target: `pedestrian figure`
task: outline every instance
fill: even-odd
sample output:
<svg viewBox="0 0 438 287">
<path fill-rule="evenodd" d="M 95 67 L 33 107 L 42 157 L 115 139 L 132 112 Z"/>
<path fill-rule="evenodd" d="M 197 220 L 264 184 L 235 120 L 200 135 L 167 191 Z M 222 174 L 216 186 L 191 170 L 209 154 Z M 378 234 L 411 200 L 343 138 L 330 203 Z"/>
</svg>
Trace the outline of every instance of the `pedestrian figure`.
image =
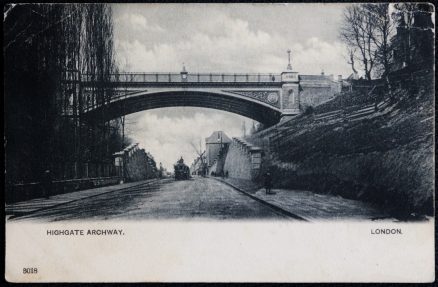
<svg viewBox="0 0 438 287">
<path fill-rule="evenodd" d="M 264 183 L 266 194 L 272 194 L 271 190 L 272 186 L 272 178 L 270 172 L 268 172 L 265 174 Z"/>
<path fill-rule="evenodd" d="M 49 198 L 52 192 L 52 178 L 50 170 L 46 170 L 43 175 L 41 183 L 44 191 L 44 194 L 45 198 Z"/>
</svg>

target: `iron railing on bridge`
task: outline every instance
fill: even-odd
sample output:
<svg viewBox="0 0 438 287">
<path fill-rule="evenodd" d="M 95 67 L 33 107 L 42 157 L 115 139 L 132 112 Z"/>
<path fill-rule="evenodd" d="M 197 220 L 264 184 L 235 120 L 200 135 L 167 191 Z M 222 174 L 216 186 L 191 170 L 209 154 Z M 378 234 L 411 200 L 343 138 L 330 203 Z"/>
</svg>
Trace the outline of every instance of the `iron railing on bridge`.
<svg viewBox="0 0 438 287">
<path fill-rule="evenodd" d="M 128 73 L 119 73 L 110 75 L 110 82 L 120 82 L 127 83 L 125 82 L 140 83 L 182 83 L 186 82 L 191 83 L 235 83 L 281 83 L 281 74 L 275 74 L 271 73 L 267 74 L 255 74 L 257 73 L 249 74 L 237 73 L 233 74 L 207 73 L 196 73 L 194 74 L 190 73 L 186 74 L 178 73 Z M 82 82 L 92 82 L 94 76 L 90 74 L 82 74 Z"/>
</svg>

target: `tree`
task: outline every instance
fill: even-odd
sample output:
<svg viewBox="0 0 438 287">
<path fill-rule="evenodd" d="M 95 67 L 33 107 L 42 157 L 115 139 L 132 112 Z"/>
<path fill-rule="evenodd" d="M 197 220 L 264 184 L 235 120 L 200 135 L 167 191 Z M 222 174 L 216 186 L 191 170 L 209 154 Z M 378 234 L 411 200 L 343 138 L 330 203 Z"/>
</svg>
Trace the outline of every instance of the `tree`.
<svg viewBox="0 0 438 287">
<path fill-rule="evenodd" d="M 370 19 L 375 25 L 374 33 L 371 34 L 372 40 L 376 48 L 376 73 L 380 76 L 385 76 L 389 73 L 390 69 L 392 49 L 391 48 L 391 38 L 394 34 L 394 30 L 395 25 L 391 18 L 389 11 L 389 3 L 380 3 L 378 4 L 363 4 L 365 10 L 369 11 Z"/>
<path fill-rule="evenodd" d="M 88 161 L 107 162 L 111 161 L 111 153 L 121 146 L 113 143 L 119 140 L 117 120 L 110 122 L 106 120 L 105 109 L 96 118 L 85 121 L 83 117 L 84 108 L 90 101 L 104 107 L 113 96 L 113 90 L 106 87 L 111 74 L 115 72 L 113 44 L 112 17 L 110 5 L 104 4 L 20 4 L 5 6 L 3 51 L 5 62 L 4 66 L 5 122 L 5 139 L 8 143 L 5 153 L 8 159 L 6 167 L 8 179 L 12 181 L 27 181 L 38 180 L 38 174 L 43 170 L 48 168 L 52 170 L 55 177 L 82 176 L 79 166 Z M 83 93 L 82 85 L 84 75 L 90 78 L 90 93 Z M 74 165 L 74 173 L 65 171 Z"/>
<path fill-rule="evenodd" d="M 364 4 L 359 5 L 354 4 L 345 8 L 343 16 L 343 21 L 340 33 L 341 40 L 346 44 L 349 50 L 351 62 L 353 65 L 355 60 L 359 61 L 364 72 L 364 74 L 367 80 L 371 80 L 374 67 L 377 55 L 377 48 L 373 40 L 375 36 L 377 28 L 376 27 L 376 23 L 372 20 L 371 13 Z"/>
<path fill-rule="evenodd" d="M 412 64 L 421 66 L 428 65 L 433 65 L 434 51 L 434 33 L 433 31 L 434 25 L 432 21 L 432 16 L 434 12 L 434 8 L 432 4 L 428 3 L 397 3 L 393 5 L 393 10 L 392 17 L 397 26 L 397 36 L 395 40 L 395 44 L 397 51 L 397 61 L 402 61 L 404 65 L 408 66 Z"/>
<path fill-rule="evenodd" d="M 405 57 L 404 59 L 407 65 L 411 64 L 411 51 L 412 47 L 411 38 L 411 33 L 414 16 L 414 12 L 416 9 L 417 3 L 399 3 L 394 5 L 395 10 L 392 15 L 393 19 L 397 22 L 397 26 L 404 29 L 406 31 L 406 35 L 403 35 L 403 50 L 402 52 Z"/>
<path fill-rule="evenodd" d="M 379 77 L 387 75 L 390 71 L 392 52 L 391 39 L 395 31 L 395 24 L 390 15 L 390 4 L 385 3 L 371 4 L 354 4 L 346 8 L 344 12 L 343 23 L 340 33 L 341 39 L 347 44 L 349 63 L 352 67 L 352 69 L 355 73 L 355 59 L 360 63 L 365 75 L 366 79 L 370 80 L 373 75 Z"/>
<path fill-rule="evenodd" d="M 355 67 L 355 55 L 356 49 L 350 48 L 349 46 L 348 50 L 348 54 L 349 60 L 347 63 L 350 65 L 351 65 L 352 70 L 355 75 L 359 73 Z"/>
<path fill-rule="evenodd" d="M 198 160 L 200 161 L 200 165 L 199 167 L 201 170 L 201 175 L 204 176 L 206 175 L 206 171 L 207 165 L 205 155 L 205 151 L 202 151 L 202 149 L 201 140 L 199 143 L 199 150 L 193 142 L 190 143 L 192 147 L 198 156 L 196 160 L 195 158 L 195 161 Z"/>
</svg>

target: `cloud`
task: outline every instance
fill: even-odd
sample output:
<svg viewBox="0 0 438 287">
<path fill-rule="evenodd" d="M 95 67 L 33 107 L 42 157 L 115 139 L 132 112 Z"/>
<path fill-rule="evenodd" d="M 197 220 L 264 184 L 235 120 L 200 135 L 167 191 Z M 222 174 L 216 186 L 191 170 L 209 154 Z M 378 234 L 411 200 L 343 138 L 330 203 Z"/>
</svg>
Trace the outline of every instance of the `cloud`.
<svg viewBox="0 0 438 287">
<path fill-rule="evenodd" d="M 267 60 L 274 49 L 275 42 L 268 33 L 261 30 L 251 31 L 247 22 L 239 19 L 228 18 L 221 21 L 214 21 L 199 31 L 177 41 L 169 43 L 165 41 L 150 43 L 138 38 L 122 39 L 116 39 L 116 46 L 118 57 L 122 59 L 128 59 L 128 66 L 135 70 L 152 71 L 179 71 L 183 62 L 187 63 L 187 68 L 192 71 L 211 72 L 217 71 L 230 72 L 253 72 L 270 63 Z M 208 33 L 213 27 L 222 33 Z M 274 63 L 279 61 L 275 58 Z"/>
<path fill-rule="evenodd" d="M 317 74 L 323 70 L 328 74 L 343 74 L 344 76 L 350 73 L 350 69 L 346 62 L 344 57 L 345 53 L 345 47 L 342 43 L 338 42 L 329 43 L 321 40 L 315 37 L 311 37 L 302 45 L 297 45 L 293 51 L 293 60 L 294 66 L 301 74 Z"/>
<path fill-rule="evenodd" d="M 166 30 L 156 23 L 150 23 L 145 16 L 137 13 L 126 14 L 127 13 L 115 18 L 115 22 L 116 28 L 125 31 L 134 30 L 137 32 L 141 31 L 144 32 L 148 32 L 161 33 Z"/>
<path fill-rule="evenodd" d="M 149 49 L 137 39 L 132 41 L 116 41 L 116 46 L 118 51 L 117 60 L 120 64 L 126 62 L 125 67 L 120 67 L 122 70 L 132 72 L 147 72 L 151 71 L 158 72 L 162 72 L 177 71 L 176 67 L 181 68 L 180 61 L 177 62 L 178 55 L 176 49 L 170 45 L 166 44 L 158 44 Z"/>
<path fill-rule="evenodd" d="M 146 29 L 147 29 L 147 21 L 145 17 L 141 15 L 137 14 L 133 14 L 128 17 L 129 24 L 130 24 L 137 28 Z"/>
<path fill-rule="evenodd" d="M 116 46 L 118 53 L 118 59 L 127 59 L 127 69 L 134 71 L 179 72 L 184 61 L 189 72 L 220 72 L 279 73 L 284 70 L 287 64 L 287 56 L 285 52 L 288 47 L 292 48 L 293 62 L 294 69 L 303 74 L 319 74 L 323 68 L 327 73 L 344 74 L 349 73 L 349 68 L 344 58 L 344 46 L 339 42 L 328 42 L 312 37 L 303 43 L 292 43 L 287 39 L 275 34 L 270 34 L 260 29 L 251 29 L 248 22 L 235 18 L 223 17 L 210 22 L 204 27 L 174 42 L 158 41 L 153 43 L 145 42 L 141 38 L 123 39 L 116 40 Z M 133 16 L 133 21 L 144 23 L 134 17 Z M 210 29 L 219 32 L 209 33 Z"/>
</svg>

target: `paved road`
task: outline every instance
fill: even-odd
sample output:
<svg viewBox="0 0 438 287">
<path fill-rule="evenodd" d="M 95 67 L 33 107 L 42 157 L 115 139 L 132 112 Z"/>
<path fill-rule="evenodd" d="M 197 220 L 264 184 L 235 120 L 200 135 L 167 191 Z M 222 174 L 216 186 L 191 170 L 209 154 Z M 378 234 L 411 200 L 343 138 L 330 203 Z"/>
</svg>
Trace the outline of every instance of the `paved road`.
<svg viewBox="0 0 438 287">
<path fill-rule="evenodd" d="M 273 209 L 242 194 L 225 184 L 209 178 L 196 178 L 191 180 L 184 181 L 164 180 L 119 191 L 111 192 L 88 198 L 83 199 L 35 212 L 31 214 L 15 218 L 14 220 L 58 221 L 65 220 L 93 220 L 166 219 L 197 219 L 281 219 L 292 220 Z"/>
</svg>

